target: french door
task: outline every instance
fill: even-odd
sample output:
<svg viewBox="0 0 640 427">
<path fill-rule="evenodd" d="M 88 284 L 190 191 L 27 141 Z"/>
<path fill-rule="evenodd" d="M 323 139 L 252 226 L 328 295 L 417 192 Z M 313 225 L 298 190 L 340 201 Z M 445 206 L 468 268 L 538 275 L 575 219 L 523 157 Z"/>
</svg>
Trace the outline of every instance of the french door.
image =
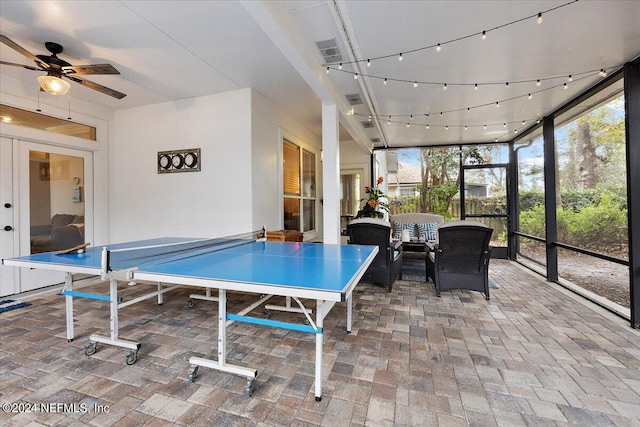
<svg viewBox="0 0 640 427">
<path fill-rule="evenodd" d="M 1 207 L 4 221 L 0 246 L 3 258 L 56 250 L 84 242 L 90 242 L 93 235 L 93 165 L 92 152 L 15 139 L 2 138 L 2 166 L 1 205 L 11 204 L 11 208 Z M 64 273 L 24 269 L 9 271 L 10 267 L 3 267 L 0 285 L 0 296 L 24 292 L 64 282 Z M 5 166 L 12 171 L 5 174 Z M 11 231 L 5 231 L 7 226 L 12 227 Z M 8 224 L 9 216 L 13 224 Z"/>
</svg>

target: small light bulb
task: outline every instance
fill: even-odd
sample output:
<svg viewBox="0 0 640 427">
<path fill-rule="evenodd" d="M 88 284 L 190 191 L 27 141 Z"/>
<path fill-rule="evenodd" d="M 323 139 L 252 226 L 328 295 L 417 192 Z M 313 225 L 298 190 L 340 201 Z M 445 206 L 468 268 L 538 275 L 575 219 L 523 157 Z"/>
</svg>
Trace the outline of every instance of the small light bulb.
<svg viewBox="0 0 640 427">
<path fill-rule="evenodd" d="M 514 133 L 517 133 L 518 132 L 517 129 L 514 129 Z"/>
<path fill-rule="evenodd" d="M 368 117 L 368 121 L 372 121 L 372 117 L 370 114 Z"/>
<path fill-rule="evenodd" d="M 330 67 L 327 67 L 326 70 L 326 74 L 329 74 L 330 72 Z"/>
<path fill-rule="evenodd" d="M 503 123 L 503 128 L 506 128 L 506 123 Z"/>
<path fill-rule="evenodd" d="M 564 83 L 563 87 L 565 90 L 569 88 L 568 87 L 567 83 Z"/>
<path fill-rule="evenodd" d="M 370 59 L 367 59 L 367 67 L 370 67 L 371 66 L 371 62 Z"/>
<path fill-rule="evenodd" d="M 464 127 L 464 130 L 468 130 L 468 126 L 466 124 Z"/>
<path fill-rule="evenodd" d="M 606 71 L 603 69 L 601 69 L 599 74 L 600 74 L 601 77 L 606 77 L 607 75 Z"/>
<path fill-rule="evenodd" d="M 410 119 L 413 120 L 413 115 L 410 115 Z"/>
<path fill-rule="evenodd" d="M 427 129 L 429 129 L 429 125 L 427 124 L 426 123 L 425 129 L 429 130 Z"/>
<path fill-rule="evenodd" d="M 418 87 L 418 85 L 417 81 L 414 81 L 413 87 L 416 88 Z"/>
<path fill-rule="evenodd" d="M 569 75 L 568 78 L 568 82 L 572 82 L 573 80 L 572 75 Z"/>
<path fill-rule="evenodd" d="M 442 48 L 440 43 L 438 43 L 436 49 L 437 52 L 441 52 Z"/>
<path fill-rule="evenodd" d="M 496 107 L 499 108 L 500 106 L 498 101 L 496 101 Z"/>
<path fill-rule="evenodd" d="M 408 129 L 410 127 L 410 123 L 407 123 L 406 126 Z"/>
<path fill-rule="evenodd" d="M 354 79 L 357 80 L 358 78 L 358 73 L 355 73 L 354 75 Z"/>
<path fill-rule="evenodd" d="M 391 116 L 389 116 L 388 123 L 390 126 L 391 122 Z"/>
<path fill-rule="evenodd" d="M 487 124 L 483 125 L 483 129 L 486 130 L 487 129 L 487 125 L 485 125 Z"/>
<path fill-rule="evenodd" d="M 447 130 L 449 130 L 449 126 L 447 126 L 449 125 L 445 126 L 445 130 L 449 131 Z"/>
<path fill-rule="evenodd" d="M 532 94 L 529 93 L 528 95 L 528 99 L 532 99 Z"/>
<path fill-rule="evenodd" d="M 487 37 L 485 29 L 484 31 L 483 29 L 481 39 L 484 40 L 486 40 Z"/>
<path fill-rule="evenodd" d="M 447 90 L 447 84 L 445 83 L 443 87 L 443 90 Z"/>
<path fill-rule="evenodd" d="M 496 136 L 495 141 L 496 142 L 498 142 L 498 138 Z"/>
<path fill-rule="evenodd" d="M 523 119 L 522 123 L 523 127 L 525 125 L 525 121 Z"/>
<path fill-rule="evenodd" d="M 508 89 L 509 87 L 509 82 L 505 82 L 507 83 L 505 84 Z"/>
<path fill-rule="evenodd" d="M 338 67 L 339 70 L 342 70 L 343 69 L 342 64 L 341 62 Z"/>
<path fill-rule="evenodd" d="M 403 56 L 401 52 L 398 57 L 398 61 L 403 61 Z"/>
<path fill-rule="evenodd" d="M 538 12 L 537 19 L 537 23 L 540 24 L 544 21 L 543 20 L 542 12 L 540 12 L 539 14 Z"/>
<path fill-rule="evenodd" d="M 388 81 L 387 77 L 386 79 L 385 77 L 383 84 L 386 85 L 387 85 Z"/>
<path fill-rule="evenodd" d="M 474 90 L 476 90 L 477 92 L 478 88 L 478 84 L 475 84 L 474 86 Z"/>
<path fill-rule="evenodd" d="M 541 86 L 541 81 L 538 79 L 536 82 L 536 86 Z"/>
</svg>

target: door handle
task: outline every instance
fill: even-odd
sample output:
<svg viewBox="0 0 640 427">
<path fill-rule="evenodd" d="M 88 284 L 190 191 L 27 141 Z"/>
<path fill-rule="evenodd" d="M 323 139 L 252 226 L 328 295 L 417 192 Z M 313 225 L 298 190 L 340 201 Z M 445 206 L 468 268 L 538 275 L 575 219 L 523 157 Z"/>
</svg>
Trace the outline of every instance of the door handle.
<svg viewBox="0 0 640 427">
<path fill-rule="evenodd" d="M 6 231 L 10 231 L 14 229 L 10 226 L 8 225 L 4 227 L 5 232 Z"/>
<path fill-rule="evenodd" d="M 4 206 L 6 208 L 10 208 L 13 206 L 9 203 L 5 203 Z"/>
</svg>

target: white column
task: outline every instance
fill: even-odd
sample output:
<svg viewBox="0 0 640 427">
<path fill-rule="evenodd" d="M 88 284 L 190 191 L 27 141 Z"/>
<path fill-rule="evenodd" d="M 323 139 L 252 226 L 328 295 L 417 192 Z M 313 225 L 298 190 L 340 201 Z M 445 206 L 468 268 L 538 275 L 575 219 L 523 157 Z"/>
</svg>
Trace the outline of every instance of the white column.
<svg viewBox="0 0 640 427">
<path fill-rule="evenodd" d="M 338 110 L 336 104 L 328 104 L 322 103 L 322 139 L 323 161 L 322 165 L 323 171 L 323 242 L 329 244 L 340 244 L 340 169 L 339 146 L 339 129 Z"/>
</svg>

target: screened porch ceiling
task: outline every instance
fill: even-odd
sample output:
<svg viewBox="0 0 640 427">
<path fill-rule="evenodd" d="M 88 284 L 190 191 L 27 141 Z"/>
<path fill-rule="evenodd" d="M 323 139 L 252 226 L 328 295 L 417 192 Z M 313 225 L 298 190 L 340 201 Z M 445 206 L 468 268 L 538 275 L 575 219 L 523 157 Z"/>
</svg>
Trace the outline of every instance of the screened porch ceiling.
<svg viewBox="0 0 640 427">
<path fill-rule="evenodd" d="M 87 100 L 114 110 L 218 93 L 250 86 L 320 137 L 322 130 L 321 102 L 337 103 L 340 112 L 341 140 L 356 140 L 363 148 L 412 146 L 507 141 L 601 79 L 601 70 L 609 74 L 640 55 L 640 2 L 636 1 L 360 1 L 161 1 L 62 2 L 54 1 L 5 2 L 1 3 L 0 32 L 36 55 L 46 53 L 44 42 L 55 41 L 65 47 L 60 57 L 73 64 L 110 63 L 122 73 L 118 76 L 91 76 L 90 80 L 128 94 L 121 101 L 72 83 L 72 98 Z M 36 99 L 38 72 L 1 65 L 2 92 L 13 93 L 12 86 L 21 86 Z M 5 45 L 0 45 L 0 60 L 33 66 L 29 60 Z M 334 41 L 335 50 L 323 52 L 342 56 L 328 64 L 319 47 Z M 48 103 L 66 105 L 66 100 L 48 99 Z"/>
</svg>

